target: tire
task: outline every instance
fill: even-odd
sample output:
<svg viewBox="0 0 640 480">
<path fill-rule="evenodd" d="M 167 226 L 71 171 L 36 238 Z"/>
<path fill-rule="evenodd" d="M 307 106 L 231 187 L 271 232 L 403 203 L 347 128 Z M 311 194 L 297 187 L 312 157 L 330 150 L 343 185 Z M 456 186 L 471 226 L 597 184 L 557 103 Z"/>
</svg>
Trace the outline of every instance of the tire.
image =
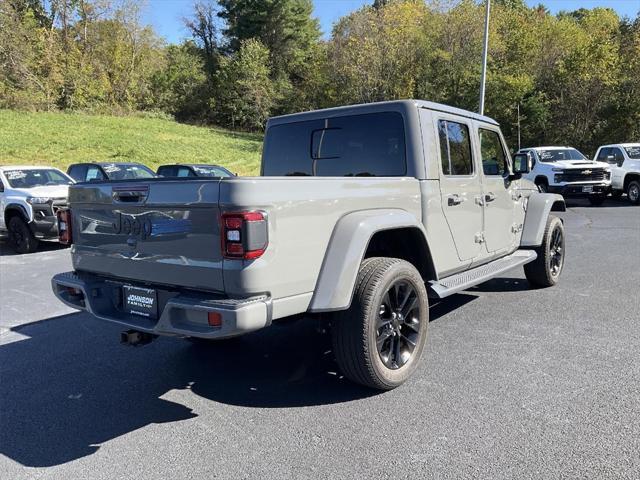
<svg viewBox="0 0 640 480">
<path fill-rule="evenodd" d="M 591 195 L 587 198 L 592 206 L 599 206 L 603 204 L 606 198 L 606 195 Z"/>
<path fill-rule="evenodd" d="M 378 390 L 390 390 L 404 383 L 416 369 L 426 342 L 428 322 L 428 300 L 426 288 L 420 274 L 412 264 L 400 259 L 380 257 L 366 259 L 361 265 L 356 281 L 352 303 L 349 309 L 334 314 L 332 318 L 332 337 L 333 349 L 339 368 L 346 377 L 356 383 Z"/>
<path fill-rule="evenodd" d="M 634 205 L 640 205 L 640 182 L 637 180 L 632 180 L 627 187 L 627 196 L 630 203 Z"/>
<path fill-rule="evenodd" d="M 536 260 L 524 265 L 524 269 L 525 275 L 530 284 L 537 287 L 549 287 L 555 285 L 558 281 L 564 265 L 565 257 L 565 239 L 564 226 L 561 220 L 557 217 L 550 215 L 548 218 L 541 246 L 535 249 L 537 256 Z"/>
<path fill-rule="evenodd" d="M 15 251 L 22 254 L 35 252 L 38 247 L 38 241 L 33 234 L 26 222 L 20 216 L 14 216 L 10 218 L 8 226 L 9 238 L 9 242 Z"/>
</svg>

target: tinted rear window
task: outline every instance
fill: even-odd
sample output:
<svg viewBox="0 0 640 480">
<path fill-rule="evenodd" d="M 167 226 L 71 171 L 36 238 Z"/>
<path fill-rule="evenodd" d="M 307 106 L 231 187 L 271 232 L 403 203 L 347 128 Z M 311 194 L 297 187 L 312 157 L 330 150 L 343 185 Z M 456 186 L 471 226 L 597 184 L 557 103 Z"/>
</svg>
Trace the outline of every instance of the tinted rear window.
<svg viewBox="0 0 640 480">
<path fill-rule="evenodd" d="M 377 113 L 339 117 L 271 126 L 267 132 L 263 157 L 263 175 L 270 176 L 314 175 L 319 176 L 402 176 L 406 174 L 406 157 L 404 125 L 402 115 L 393 111 Z"/>
</svg>

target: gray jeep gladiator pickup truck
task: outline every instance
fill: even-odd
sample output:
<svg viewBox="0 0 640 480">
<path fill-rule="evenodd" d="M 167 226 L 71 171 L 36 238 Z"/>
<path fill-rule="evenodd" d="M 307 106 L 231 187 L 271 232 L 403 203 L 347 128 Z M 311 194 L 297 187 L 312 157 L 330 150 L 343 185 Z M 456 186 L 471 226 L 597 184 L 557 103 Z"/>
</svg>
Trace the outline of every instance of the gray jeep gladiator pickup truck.
<svg viewBox="0 0 640 480">
<path fill-rule="evenodd" d="M 521 178 L 530 168 L 528 155 L 515 155 L 513 163 L 498 125 L 492 118 L 426 101 L 394 101 L 321 110 L 272 118 L 267 123 L 260 177 L 177 180 L 167 178 L 81 184 L 70 187 L 69 209 L 58 214 L 62 240 L 70 243 L 74 271 L 54 276 L 52 288 L 62 302 L 128 328 L 122 338 L 128 343 L 144 343 L 158 335 L 222 340 L 266 327 L 277 320 L 299 315 L 316 316 L 330 325 L 336 361 L 347 378 L 372 388 L 391 389 L 403 383 L 416 368 L 426 341 L 429 298 L 443 298 L 523 265 L 530 284 L 547 287 L 556 284 L 564 264 L 565 238 L 562 220 L 549 213 L 566 208 L 560 195 L 539 193 L 534 184 Z"/>
</svg>

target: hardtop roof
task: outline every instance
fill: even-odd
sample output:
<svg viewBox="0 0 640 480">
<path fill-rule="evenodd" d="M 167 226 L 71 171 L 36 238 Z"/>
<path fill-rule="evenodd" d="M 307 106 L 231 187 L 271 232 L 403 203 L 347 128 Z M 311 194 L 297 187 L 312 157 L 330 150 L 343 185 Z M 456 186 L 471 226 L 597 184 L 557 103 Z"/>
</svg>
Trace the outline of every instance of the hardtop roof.
<svg viewBox="0 0 640 480">
<path fill-rule="evenodd" d="M 278 116 L 270 118 L 268 122 L 268 126 L 299 121 L 310 120 L 352 114 L 357 114 L 361 111 L 372 113 L 378 111 L 385 111 L 385 109 L 391 107 L 396 108 L 409 107 L 424 108 L 430 110 L 457 115 L 493 125 L 499 126 L 498 122 L 491 118 L 474 112 L 434 102 L 422 100 L 409 99 L 407 100 L 398 100 L 350 105 L 310 111 Z"/>
</svg>

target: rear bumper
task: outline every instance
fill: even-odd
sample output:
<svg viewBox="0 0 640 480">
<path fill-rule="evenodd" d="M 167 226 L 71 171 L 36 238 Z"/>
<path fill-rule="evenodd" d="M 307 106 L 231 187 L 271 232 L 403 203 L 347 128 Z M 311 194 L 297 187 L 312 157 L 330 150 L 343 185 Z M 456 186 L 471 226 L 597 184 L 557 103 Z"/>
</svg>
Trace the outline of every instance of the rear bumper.
<svg viewBox="0 0 640 480">
<path fill-rule="evenodd" d="M 559 185 L 548 185 L 548 193 L 557 193 L 564 196 L 583 197 L 593 195 L 597 195 L 608 194 L 612 186 L 608 183 L 595 184 L 593 183 L 571 183 L 573 184 Z M 592 187 L 593 191 L 591 192 L 584 192 L 582 187 Z"/>
<path fill-rule="evenodd" d="M 158 287 L 158 319 L 129 314 L 121 308 L 122 297 L 120 292 L 126 283 L 106 279 L 85 273 L 69 272 L 56 275 L 52 279 L 53 292 L 62 302 L 73 308 L 87 311 L 98 318 L 122 325 L 128 328 L 156 335 L 171 336 L 185 336 L 211 339 L 237 336 L 266 327 L 271 323 L 271 299 L 266 296 L 261 296 L 244 299 L 227 299 L 213 294 L 209 295 L 193 292 L 172 291 Z M 222 325 L 214 328 L 208 324 L 208 312 L 219 313 L 222 318 Z M 80 290 L 81 295 L 73 295 L 68 288 Z"/>
</svg>

